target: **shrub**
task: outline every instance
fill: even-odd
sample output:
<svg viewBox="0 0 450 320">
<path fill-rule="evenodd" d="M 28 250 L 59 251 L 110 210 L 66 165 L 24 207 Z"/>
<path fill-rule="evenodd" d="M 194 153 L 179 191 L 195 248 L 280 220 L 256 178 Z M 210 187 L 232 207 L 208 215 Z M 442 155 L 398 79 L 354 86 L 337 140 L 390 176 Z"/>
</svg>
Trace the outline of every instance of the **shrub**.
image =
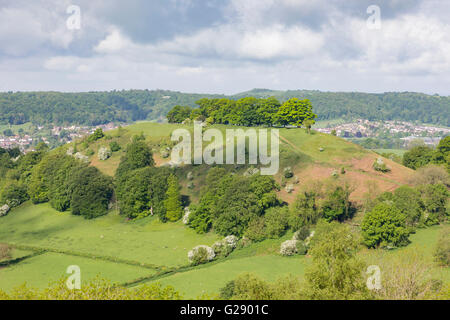
<svg viewBox="0 0 450 320">
<path fill-rule="evenodd" d="M 442 266 L 449 267 L 450 265 L 450 227 L 446 227 L 441 233 L 438 241 L 435 248 L 434 253 L 434 258 L 437 263 Z"/>
<path fill-rule="evenodd" d="M 302 241 L 297 241 L 296 246 L 297 250 L 297 254 L 302 255 L 306 255 L 308 251 L 308 248 L 306 244 Z"/>
<path fill-rule="evenodd" d="M 152 152 L 148 145 L 137 137 L 135 137 L 132 143 L 128 145 L 125 154 L 122 158 L 116 173 L 116 177 L 119 179 L 129 172 L 137 169 L 154 166 L 154 161 Z"/>
<path fill-rule="evenodd" d="M 87 149 L 85 153 L 87 157 L 93 156 L 95 153 L 92 149 Z"/>
<path fill-rule="evenodd" d="M 302 226 L 298 231 L 294 233 L 293 240 L 305 241 L 310 235 L 310 230 L 308 226 Z"/>
<path fill-rule="evenodd" d="M 406 186 L 402 186 L 394 191 L 393 196 L 394 205 L 406 216 L 406 224 L 409 226 L 414 226 L 418 224 L 422 214 L 424 210 L 424 205 L 421 199 L 421 195 L 419 191 L 410 187 Z"/>
<path fill-rule="evenodd" d="M 370 296 L 363 273 L 366 269 L 364 263 L 358 259 L 356 253 L 359 243 L 358 234 L 354 233 L 349 226 L 335 222 L 330 223 L 322 222 L 317 227 L 317 234 L 313 239 L 309 253 L 312 257 L 312 263 L 308 268 L 305 275 L 306 279 L 306 294 L 309 299 L 318 300 L 339 300 L 366 299 Z"/>
<path fill-rule="evenodd" d="M 313 192 L 301 192 L 297 197 L 294 203 L 290 212 L 289 219 L 289 225 L 294 231 L 298 230 L 303 226 L 311 225 L 316 223 L 320 216 L 320 213 L 317 207 L 316 202 L 316 194 Z"/>
<path fill-rule="evenodd" d="M 431 161 L 433 157 L 434 151 L 433 149 L 425 146 L 418 146 L 413 148 L 404 154 L 403 159 L 403 165 L 409 168 L 416 170 L 429 164 Z"/>
<path fill-rule="evenodd" d="M 294 175 L 294 174 L 291 167 L 286 167 L 283 172 L 285 178 L 288 179 L 292 178 Z"/>
<path fill-rule="evenodd" d="M 367 213 L 364 217 L 361 228 L 362 228 L 362 233 L 366 246 L 370 248 L 394 246 L 396 247 L 408 245 L 409 241 L 409 234 L 406 228 L 406 217 L 394 205 L 390 205 L 386 203 L 380 203 L 371 211 Z"/>
<path fill-rule="evenodd" d="M 391 171 L 391 169 L 387 167 L 387 166 L 384 162 L 383 158 L 380 157 L 374 162 L 373 167 L 375 171 L 377 171 L 381 172 L 386 173 Z"/>
<path fill-rule="evenodd" d="M 114 141 L 109 144 L 111 152 L 117 152 L 121 150 L 121 147 L 118 142 Z"/>
<path fill-rule="evenodd" d="M 201 245 L 194 248 L 190 251 L 188 253 L 188 258 L 192 265 L 198 265 L 206 263 L 213 260 L 215 256 L 214 250 L 210 247 L 203 245 Z"/>
<path fill-rule="evenodd" d="M 232 252 L 234 248 L 233 247 L 228 245 L 225 241 L 221 240 L 223 241 L 219 241 L 213 244 L 212 248 L 214 252 L 216 257 L 226 257 Z"/>
<path fill-rule="evenodd" d="M 69 183 L 71 190 L 71 199 L 70 203 L 73 215 L 81 215 L 88 219 L 95 218 L 107 214 L 109 203 L 113 193 L 112 180 L 111 178 L 104 175 L 95 167 L 83 167 L 74 171 L 74 172 Z"/>
<path fill-rule="evenodd" d="M 265 219 L 266 235 L 270 238 L 278 238 L 282 236 L 285 232 L 288 226 L 288 218 L 289 212 L 287 207 L 275 207 L 267 210 L 264 219 Z"/>
<path fill-rule="evenodd" d="M 178 179 L 175 175 L 170 175 L 167 180 L 168 188 L 166 194 L 166 199 L 164 202 L 166 210 L 166 217 L 169 221 L 173 222 L 177 221 L 181 218 L 183 213 L 181 201 L 181 197 L 179 192 L 179 188 Z"/>
<path fill-rule="evenodd" d="M 329 222 L 334 220 L 343 221 L 348 218 L 351 218 L 353 212 L 353 208 L 349 200 L 350 193 L 349 189 L 338 186 L 328 195 L 327 199 L 324 203 L 322 207 L 323 217 Z"/>
<path fill-rule="evenodd" d="M 89 136 L 88 141 L 90 142 L 94 142 L 101 139 L 105 136 L 102 129 L 100 128 L 97 128 L 93 134 Z"/>
<path fill-rule="evenodd" d="M 112 154 L 112 151 L 105 147 L 101 147 L 98 152 L 98 156 L 99 160 L 104 161 L 110 158 Z"/>
<path fill-rule="evenodd" d="M 258 217 L 250 221 L 247 229 L 244 235 L 249 239 L 252 241 L 256 242 L 263 241 L 266 237 L 265 221 L 263 217 Z"/>
<path fill-rule="evenodd" d="M 0 207 L 0 217 L 7 215 L 10 210 L 10 209 L 9 205 L 6 204 Z"/>
<path fill-rule="evenodd" d="M 425 219 L 427 225 L 432 225 L 447 221 L 450 213 L 448 210 L 449 197 L 450 191 L 442 184 L 438 184 L 434 185 L 430 185 L 420 186 L 418 189 L 422 197 L 422 201 L 425 209 Z"/>
<path fill-rule="evenodd" d="M 284 256 L 290 256 L 295 255 L 298 251 L 297 244 L 298 246 L 299 241 L 297 240 L 287 240 L 281 244 L 280 250 L 280 254 Z"/>
<path fill-rule="evenodd" d="M 6 204 L 11 208 L 17 207 L 18 206 L 28 200 L 29 200 L 29 196 L 27 192 L 27 187 L 23 184 L 21 184 L 17 182 L 13 182 L 5 187 L 1 193 L 0 195 L 0 199 L 1 203 L 5 203 Z"/>
</svg>

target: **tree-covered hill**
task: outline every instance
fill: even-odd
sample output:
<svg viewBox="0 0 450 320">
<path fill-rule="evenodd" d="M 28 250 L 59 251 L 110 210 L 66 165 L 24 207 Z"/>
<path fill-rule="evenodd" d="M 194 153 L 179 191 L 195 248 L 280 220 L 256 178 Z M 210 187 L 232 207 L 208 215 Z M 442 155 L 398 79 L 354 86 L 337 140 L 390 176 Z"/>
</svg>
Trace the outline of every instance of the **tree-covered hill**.
<svg viewBox="0 0 450 320">
<path fill-rule="evenodd" d="M 274 96 L 282 102 L 294 97 L 311 100 L 319 120 L 329 120 L 343 118 L 349 120 L 357 118 L 362 118 L 372 120 L 400 120 L 450 126 L 450 97 L 434 96 L 418 93 L 388 93 L 378 94 L 308 91 L 303 90 L 287 91 L 275 91 L 264 89 L 257 89 L 231 96 L 203 94 L 193 94 L 159 90 L 137 90 L 102 92 L 74 93 L 42 92 L 32 92 L 0 93 L 0 124 L 22 124 L 28 122 L 32 122 L 36 124 L 69 124 L 98 125 L 114 121 L 121 122 L 130 122 L 138 120 L 162 120 L 173 106 L 178 105 L 196 107 L 195 102 L 202 98 L 227 98 L 236 99 L 252 96 L 257 98 Z"/>
</svg>

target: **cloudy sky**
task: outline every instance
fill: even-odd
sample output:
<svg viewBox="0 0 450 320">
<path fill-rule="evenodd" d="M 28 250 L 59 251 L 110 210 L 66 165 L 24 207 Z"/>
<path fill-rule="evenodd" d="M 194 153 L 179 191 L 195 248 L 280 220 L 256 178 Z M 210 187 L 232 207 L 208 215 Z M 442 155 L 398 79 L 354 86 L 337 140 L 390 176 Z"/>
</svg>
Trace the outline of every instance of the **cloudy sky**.
<svg viewBox="0 0 450 320">
<path fill-rule="evenodd" d="M 164 89 L 192 92 L 231 94 L 255 88 L 286 89 L 315 89 L 327 91 L 361 91 L 365 92 L 412 91 L 450 95 L 450 1 L 444 0 L 129 0 L 0 0 L 0 91 L 28 91 L 32 90 L 83 91 L 122 89 Z M 373 5 L 381 9 L 379 20 Z"/>
</svg>

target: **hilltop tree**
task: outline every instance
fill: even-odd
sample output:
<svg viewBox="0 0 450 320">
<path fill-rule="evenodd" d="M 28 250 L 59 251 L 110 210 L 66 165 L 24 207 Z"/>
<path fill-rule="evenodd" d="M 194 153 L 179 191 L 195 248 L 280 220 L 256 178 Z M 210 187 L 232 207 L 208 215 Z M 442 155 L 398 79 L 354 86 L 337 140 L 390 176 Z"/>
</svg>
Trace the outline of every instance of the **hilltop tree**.
<svg viewBox="0 0 450 320">
<path fill-rule="evenodd" d="M 168 188 L 166 194 L 166 199 L 164 202 L 166 210 L 166 217 L 169 221 L 174 222 L 179 220 L 182 216 L 183 211 L 182 208 L 181 197 L 179 191 L 179 187 L 178 178 L 174 175 L 170 175 L 168 179 Z"/>
<path fill-rule="evenodd" d="M 177 105 L 167 114 L 167 118 L 170 124 L 171 123 L 181 123 L 190 117 L 192 110 L 192 108 L 188 106 L 183 106 Z"/>
<path fill-rule="evenodd" d="M 314 120 L 318 116 L 312 112 L 312 106 L 311 102 L 307 99 L 303 100 L 296 98 L 292 98 L 284 103 L 279 109 L 277 113 L 274 118 L 276 123 L 283 126 L 291 125 L 299 127 L 303 125 L 305 120 Z"/>
</svg>

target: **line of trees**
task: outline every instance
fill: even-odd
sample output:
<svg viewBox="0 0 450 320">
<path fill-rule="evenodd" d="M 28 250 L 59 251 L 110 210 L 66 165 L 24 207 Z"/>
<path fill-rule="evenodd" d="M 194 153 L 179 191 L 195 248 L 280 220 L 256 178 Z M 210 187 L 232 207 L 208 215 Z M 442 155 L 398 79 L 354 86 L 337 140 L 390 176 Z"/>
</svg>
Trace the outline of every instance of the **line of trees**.
<svg viewBox="0 0 450 320">
<path fill-rule="evenodd" d="M 183 106 L 177 105 L 168 113 L 167 118 L 170 123 L 184 123 L 187 119 L 205 121 L 210 124 L 227 124 L 247 126 L 295 126 L 299 127 L 303 125 L 310 128 L 315 122 L 317 116 L 313 111 L 313 107 L 310 101 L 307 99 L 302 100 L 297 98 L 292 98 L 282 104 L 274 97 L 264 98 L 247 97 L 238 100 L 224 99 L 209 99 L 205 98 L 196 102 L 199 108 L 192 108 L 188 106 Z"/>
</svg>

